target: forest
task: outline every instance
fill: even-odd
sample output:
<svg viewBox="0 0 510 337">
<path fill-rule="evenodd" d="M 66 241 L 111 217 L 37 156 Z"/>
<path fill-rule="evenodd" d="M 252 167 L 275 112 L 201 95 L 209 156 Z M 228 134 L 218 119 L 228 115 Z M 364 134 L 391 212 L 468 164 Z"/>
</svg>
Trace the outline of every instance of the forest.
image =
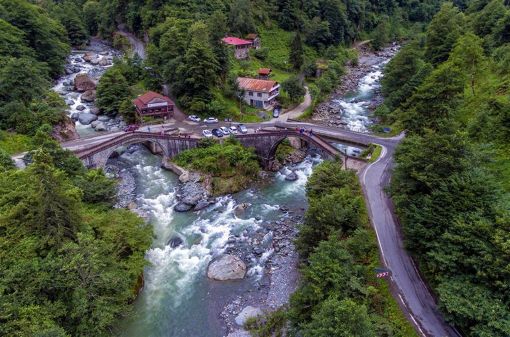
<svg viewBox="0 0 510 337">
<path fill-rule="evenodd" d="M 108 336 L 114 334 L 116 322 L 127 316 L 140 285 L 145 253 L 151 242 L 151 230 L 131 211 L 114 209 L 115 183 L 99 170 L 89 170 L 51 138 L 52 127 L 66 121 L 65 104 L 50 86 L 63 73 L 66 58 L 73 47 L 79 47 L 95 36 L 110 41 L 115 47 L 129 49 L 127 41 L 116 32 L 122 29 L 149 41 L 146 60 L 128 56 L 115 62 L 98 84 L 98 104 L 102 114 L 122 114 L 128 122 L 134 116 L 130 100 L 138 88 L 158 90 L 167 83 L 173 96 L 187 112 L 248 121 L 258 120 L 248 106 L 238 110 L 236 76 L 253 74 L 259 66 L 273 67 L 275 79 L 282 82 L 284 105 L 300 101 L 304 78 L 316 104 L 326 97 L 338 84 L 346 63 L 357 59 L 350 48 L 355 41 L 370 39 L 375 50 L 396 39 L 404 47 L 386 67 L 382 86 L 385 102 L 376 112 L 382 124 L 407 133 L 398 149 L 391 191 L 404 232 L 407 246 L 436 295 L 446 319 L 468 337 L 510 336 L 509 241 L 510 209 L 510 4 L 504 0 L 419 1 L 329 0 L 187 0 L 0 0 L 0 214 L 0 336 Z M 296 244 L 303 258 L 303 281 L 284 316 L 295 330 L 310 336 L 326 336 L 328 331 L 339 336 L 412 336 L 397 307 L 392 309 L 388 291 L 370 274 L 379 257 L 354 175 L 336 172 L 326 164 L 317 168 L 308 185 L 310 207 Z M 250 55 L 250 62 L 238 61 L 220 41 L 227 34 L 241 37 L 257 32 L 264 46 Z M 9 155 L 27 150 L 32 163 L 26 170 L 16 170 Z M 255 174 L 251 153 L 244 153 L 247 175 Z M 314 78 L 318 65 L 328 65 L 322 78 Z M 183 156 L 179 159 L 190 165 L 203 159 Z M 217 148 L 200 150 L 213 156 Z"/>
<path fill-rule="evenodd" d="M 395 171 L 391 191 L 405 234 L 407 246 L 415 256 L 421 271 L 438 296 L 440 308 L 446 318 L 466 336 L 508 336 L 510 332 L 510 292 L 508 286 L 510 255 L 508 248 L 510 228 L 510 154 L 509 150 L 510 130 L 510 7 L 503 1 L 472 1 L 464 8 L 446 3 L 432 20 L 426 31 L 407 43 L 402 50 L 387 66 L 382 88 L 386 97 L 384 105 L 378 111 L 386 123 L 407 131 L 407 136 L 397 150 Z"/>
</svg>

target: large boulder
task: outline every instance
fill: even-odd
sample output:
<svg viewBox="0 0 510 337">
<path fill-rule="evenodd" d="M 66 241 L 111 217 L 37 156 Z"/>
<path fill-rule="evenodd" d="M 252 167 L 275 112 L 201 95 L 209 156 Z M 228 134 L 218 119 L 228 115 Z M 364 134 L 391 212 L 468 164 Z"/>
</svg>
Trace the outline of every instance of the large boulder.
<svg viewBox="0 0 510 337">
<path fill-rule="evenodd" d="M 83 60 L 87 62 L 91 62 L 92 60 L 97 58 L 97 54 L 96 54 L 92 52 L 88 52 L 83 56 Z"/>
<path fill-rule="evenodd" d="M 177 236 L 174 236 L 168 241 L 167 246 L 168 244 L 171 248 L 175 248 L 183 244 L 183 241 L 181 237 Z"/>
<path fill-rule="evenodd" d="M 84 102 L 88 102 L 90 103 L 95 101 L 96 97 L 96 91 L 94 90 L 86 90 L 81 96 L 81 101 Z"/>
<path fill-rule="evenodd" d="M 90 78 L 88 74 L 77 74 L 74 80 L 74 86 L 77 91 L 84 92 L 90 90 L 95 90 L 96 88 L 96 83 Z"/>
<path fill-rule="evenodd" d="M 54 125 L 52 135 L 54 138 L 61 142 L 65 141 L 74 140 L 80 138 L 75 128 L 75 124 L 73 120 L 66 116 L 60 123 Z"/>
<path fill-rule="evenodd" d="M 87 108 L 83 105 L 78 105 L 76 108 L 76 110 L 81 111 L 85 110 Z"/>
<path fill-rule="evenodd" d="M 244 326 L 247 320 L 251 318 L 262 316 L 263 314 L 262 310 L 259 308 L 254 307 L 250 306 L 246 306 L 236 317 L 235 320 L 236 324 L 240 326 Z"/>
<path fill-rule="evenodd" d="M 246 274 L 246 265 L 239 257 L 231 255 L 223 255 L 223 256 L 209 264 L 207 274 L 208 278 L 221 281 L 230 280 L 243 279 Z"/>
<path fill-rule="evenodd" d="M 294 181 L 298 180 L 298 178 L 297 174 L 293 171 L 292 171 L 286 175 L 285 178 L 286 181 Z"/>
<path fill-rule="evenodd" d="M 111 62 L 107 59 L 109 58 L 103 57 L 99 60 L 99 65 L 102 66 L 107 66 L 111 64 Z"/>
<path fill-rule="evenodd" d="M 78 118 L 79 122 L 83 125 L 88 125 L 99 118 L 95 115 L 90 113 L 83 113 L 78 116 Z"/>
<path fill-rule="evenodd" d="M 205 188 L 199 183 L 191 181 L 186 182 L 188 183 L 183 184 L 181 188 L 179 193 L 181 197 L 181 202 L 193 206 L 197 204 L 200 200 L 207 196 L 207 192 Z"/>
<path fill-rule="evenodd" d="M 194 205 L 185 204 L 187 203 L 179 202 L 174 208 L 175 211 L 178 212 L 186 212 L 191 210 L 193 206 Z"/>
<path fill-rule="evenodd" d="M 100 122 L 96 125 L 95 130 L 98 131 L 106 131 L 107 129 L 106 125 L 102 122 Z"/>
</svg>

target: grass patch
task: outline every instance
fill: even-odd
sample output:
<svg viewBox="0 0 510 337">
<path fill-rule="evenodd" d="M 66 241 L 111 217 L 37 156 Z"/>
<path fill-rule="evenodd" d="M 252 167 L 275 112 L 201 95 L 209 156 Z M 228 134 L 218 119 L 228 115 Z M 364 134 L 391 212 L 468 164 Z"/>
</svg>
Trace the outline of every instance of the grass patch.
<svg viewBox="0 0 510 337">
<path fill-rule="evenodd" d="M 247 320 L 244 326 L 245 329 L 250 332 L 251 336 L 256 337 L 280 337 L 285 335 L 284 331 L 287 325 L 287 312 L 283 307 L 277 310 L 268 314 L 268 315 L 261 317 L 257 317 L 251 318 Z"/>
<path fill-rule="evenodd" d="M 27 136 L 28 135 L 19 134 L 11 132 L 4 131 L 0 131 L 0 148 L 6 152 L 10 155 L 13 155 L 25 152 L 31 150 L 33 146 L 32 145 L 31 137 Z"/>
</svg>

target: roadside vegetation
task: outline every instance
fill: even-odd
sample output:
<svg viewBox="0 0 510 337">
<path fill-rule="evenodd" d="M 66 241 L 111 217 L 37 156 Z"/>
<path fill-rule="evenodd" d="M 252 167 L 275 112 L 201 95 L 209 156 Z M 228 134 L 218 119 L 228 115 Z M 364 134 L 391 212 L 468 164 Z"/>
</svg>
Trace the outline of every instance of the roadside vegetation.
<svg viewBox="0 0 510 337">
<path fill-rule="evenodd" d="M 174 158 L 174 162 L 178 165 L 182 167 L 202 173 L 206 179 L 211 179 L 212 193 L 215 195 L 219 195 L 238 192 L 248 187 L 248 185 L 257 179 L 260 168 L 257 157 L 253 149 L 244 147 L 235 138 L 231 137 L 221 143 L 211 140 L 204 140 L 197 148 L 184 151 Z"/>
<path fill-rule="evenodd" d="M 510 80 L 510 8 L 502 1 L 495 0 L 483 2 L 472 1 L 460 8 L 450 3 L 444 4 L 423 35 L 408 43 L 388 65 L 382 83 L 385 105 L 378 109 L 386 123 L 391 123 L 397 128 L 407 130 L 407 136 L 396 152 L 396 167 L 391 191 L 405 234 L 407 246 L 413 253 L 421 270 L 438 296 L 440 308 L 448 321 L 459 329 L 463 335 L 471 337 L 488 336 L 499 337 L 510 336 L 510 292 L 508 286 L 510 202 L 510 156 L 508 150 L 510 138 L 510 93 L 508 84 Z"/>
<path fill-rule="evenodd" d="M 289 306 L 284 311 L 280 310 L 261 319 L 249 322 L 247 327 L 256 336 L 263 337 L 277 335 L 288 326 L 285 322 L 289 320 L 291 332 L 297 335 L 322 337 L 329 336 L 367 337 L 374 336 L 397 336 L 406 337 L 417 336 L 413 328 L 404 316 L 388 289 L 387 280 L 376 278 L 375 268 L 379 266 L 380 261 L 375 234 L 370 226 L 357 176 L 354 171 L 344 171 L 339 162 L 324 162 L 316 167 L 307 185 L 307 194 L 310 204 L 296 242 L 302 261 L 300 271 L 302 276 L 301 285 L 293 295 Z"/>
</svg>

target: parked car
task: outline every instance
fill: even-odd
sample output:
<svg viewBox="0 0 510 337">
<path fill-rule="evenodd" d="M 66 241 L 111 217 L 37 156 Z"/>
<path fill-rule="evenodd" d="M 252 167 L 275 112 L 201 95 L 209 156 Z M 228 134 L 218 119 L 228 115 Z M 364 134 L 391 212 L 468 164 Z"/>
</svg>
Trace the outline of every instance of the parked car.
<svg viewBox="0 0 510 337">
<path fill-rule="evenodd" d="M 221 132 L 226 136 L 228 136 L 230 133 L 229 129 L 226 127 L 220 127 Z"/>
<path fill-rule="evenodd" d="M 204 119 L 204 122 L 209 124 L 218 123 L 218 119 L 213 117 L 209 117 L 206 119 Z"/>
<path fill-rule="evenodd" d="M 220 129 L 216 128 L 212 130 L 212 134 L 217 137 L 223 137 L 223 133 Z"/>
<path fill-rule="evenodd" d="M 201 120 L 198 116 L 194 115 L 191 115 L 187 118 L 190 120 L 194 122 L 198 122 L 197 123 L 201 121 Z"/>
<path fill-rule="evenodd" d="M 138 129 L 139 129 L 140 126 L 136 124 L 133 124 L 126 126 L 124 129 L 125 132 L 133 132 Z"/>
<path fill-rule="evenodd" d="M 239 124 L 238 127 L 241 133 L 245 134 L 248 133 L 248 130 L 244 124 Z"/>
<path fill-rule="evenodd" d="M 206 129 L 207 130 L 203 130 L 202 133 L 204 137 L 209 138 L 213 137 L 213 135 L 211 131 Z"/>
<path fill-rule="evenodd" d="M 281 110 L 281 107 L 280 106 L 276 106 L 273 110 L 273 118 L 278 118 L 280 114 Z"/>
<path fill-rule="evenodd" d="M 235 126 L 230 126 L 229 130 L 231 134 L 237 134 L 238 132 L 237 127 Z"/>
</svg>

